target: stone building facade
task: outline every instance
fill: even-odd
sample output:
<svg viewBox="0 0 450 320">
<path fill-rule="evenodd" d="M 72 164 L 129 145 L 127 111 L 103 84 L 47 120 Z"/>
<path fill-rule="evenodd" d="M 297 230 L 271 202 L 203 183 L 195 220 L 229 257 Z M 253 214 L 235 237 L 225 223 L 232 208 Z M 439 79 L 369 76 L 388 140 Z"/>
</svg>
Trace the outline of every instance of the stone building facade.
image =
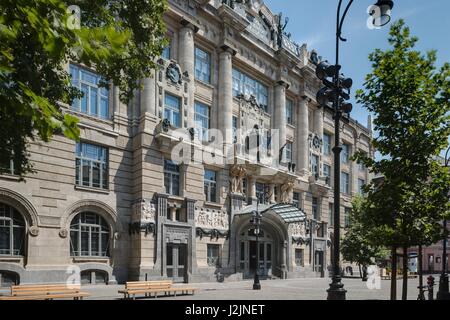
<svg viewBox="0 0 450 320">
<path fill-rule="evenodd" d="M 111 86 L 109 90 L 97 88 L 99 78 L 95 71 L 76 64 L 68 65 L 74 83 L 86 96 L 63 109 L 80 117 L 81 141 L 78 143 L 58 135 L 49 143 L 31 142 L 31 158 L 36 172 L 27 176 L 25 182 L 18 181 L 11 162 L 11 174 L 0 175 L 0 281 L 4 286 L 10 283 L 61 282 L 80 273 L 82 283 L 117 282 L 170 278 L 182 282 L 236 280 L 252 277 L 258 265 L 262 277 L 307 277 L 326 276 L 331 259 L 333 193 L 330 185 L 333 178 L 332 154 L 334 125 L 331 111 L 317 106 L 315 96 L 320 87 L 306 44 L 298 45 L 287 34 L 282 16 L 273 14 L 263 1 L 171 0 L 165 16 L 170 44 L 159 61 L 153 77 L 143 80 L 143 89 L 128 106 L 120 102 L 118 88 Z M 365 168 L 348 159 L 357 149 L 371 154 L 371 130 L 349 118 L 341 127 L 343 144 L 341 181 L 342 226 L 346 223 L 352 197 L 370 177 Z M 253 209 L 263 213 L 258 245 L 251 220 Z M 197 161 L 176 162 L 173 157 L 181 149 L 184 158 Z M 213 139 L 213 127 L 223 134 L 220 139 Z"/>
</svg>

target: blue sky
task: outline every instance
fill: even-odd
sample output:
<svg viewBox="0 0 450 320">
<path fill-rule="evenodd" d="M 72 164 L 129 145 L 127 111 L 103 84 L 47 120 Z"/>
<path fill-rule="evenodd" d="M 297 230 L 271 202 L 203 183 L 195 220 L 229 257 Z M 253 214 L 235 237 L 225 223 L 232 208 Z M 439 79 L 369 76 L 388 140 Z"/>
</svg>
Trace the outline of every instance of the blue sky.
<svg viewBox="0 0 450 320">
<path fill-rule="evenodd" d="M 340 63 L 342 67 L 342 72 L 354 80 L 352 91 L 352 102 L 354 106 L 352 117 L 367 126 L 367 111 L 354 102 L 354 91 L 363 87 L 365 75 L 371 71 L 371 66 L 367 56 L 376 48 L 384 49 L 388 47 L 387 38 L 390 24 L 380 29 L 370 30 L 367 26 L 367 8 L 377 0 L 355 0 L 347 16 L 343 29 L 343 36 L 349 40 L 340 44 Z M 286 30 L 292 34 L 292 38 L 300 44 L 307 43 L 308 50 L 316 49 L 321 56 L 333 63 L 335 58 L 335 35 L 336 13 L 338 0 L 264 0 L 274 13 L 283 12 L 283 16 L 288 16 L 290 20 Z M 392 11 L 392 21 L 403 18 L 413 34 L 420 38 L 416 48 L 424 52 L 431 49 L 437 49 L 438 67 L 446 61 L 450 62 L 450 0 L 394 0 L 394 7 Z M 345 5 L 348 0 L 342 1 Z"/>
</svg>

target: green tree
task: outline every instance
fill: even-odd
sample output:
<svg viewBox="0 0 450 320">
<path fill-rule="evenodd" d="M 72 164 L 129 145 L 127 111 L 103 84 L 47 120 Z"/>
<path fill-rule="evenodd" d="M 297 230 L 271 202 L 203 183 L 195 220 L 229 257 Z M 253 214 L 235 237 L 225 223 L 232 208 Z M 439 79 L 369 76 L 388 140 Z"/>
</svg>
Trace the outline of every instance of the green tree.
<svg viewBox="0 0 450 320">
<path fill-rule="evenodd" d="M 162 17 L 167 5 L 165 0 L 16 0 L 3 0 L 0 4 L 0 164 L 6 164 L 13 158 L 17 174 L 22 175 L 33 170 L 27 150 L 29 141 L 38 138 L 48 143 L 53 134 L 63 134 L 72 139 L 79 139 L 78 119 L 63 111 L 62 105 L 70 105 L 74 99 L 81 96 L 81 92 L 70 86 L 70 78 L 65 66 L 71 61 L 94 67 L 105 80 L 101 85 L 105 87 L 110 83 L 120 87 L 120 99 L 126 104 L 132 97 L 134 91 L 140 87 L 139 79 L 148 77 L 155 66 L 155 58 L 160 55 L 166 43 L 165 28 Z M 73 4 L 80 8 L 81 17 L 79 26 L 72 11 L 67 9 Z"/>
<path fill-rule="evenodd" d="M 342 241 L 341 247 L 341 251 L 344 259 L 349 262 L 358 264 L 361 272 L 361 266 L 365 271 L 367 266 L 372 264 L 381 259 L 385 258 L 386 254 L 384 249 L 380 246 L 372 243 L 368 237 L 367 230 L 364 223 L 365 221 L 366 208 L 368 204 L 367 200 L 364 197 L 356 196 L 352 202 L 352 209 L 349 218 L 349 226 Z"/>
<path fill-rule="evenodd" d="M 366 188 L 368 202 L 365 226 L 368 231 L 368 239 L 374 244 L 392 248 L 393 267 L 395 267 L 397 248 L 403 248 L 403 291 L 402 298 L 406 300 L 407 280 L 407 247 L 432 243 L 442 237 L 441 221 L 449 215 L 449 205 L 447 195 L 450 178 L 448 172 L 437 162 L 437 156 L 446 145 L 450 130 L 450 66 L 447 62 L 438 70 L 436 66 L 436 51 L 430 51 L 425 54 L 413 49 L 418 39 L 410 35 L 409 29 L 401 19 L 392 25 L 388 40 L 391 47 L 384 51 L 377 49 L 369 56 L 373 71 L 366 76 L 365 90 L 359 90 L 356 95 L 358 102 L 363 104 L 367 110 L 375 115 L 374 128 L 378 134 L 373 143 L 374 147 L 381 155 L 380 159 L 371 159 L 361 153 L 356 154 L 355 159 L 364 163 L 372 172 L 383 176 L 382 184 L 373 182 Z M 396 298 L 396 282 L 394 276 L 391 285 L 391 300 Z"/>
</svg>

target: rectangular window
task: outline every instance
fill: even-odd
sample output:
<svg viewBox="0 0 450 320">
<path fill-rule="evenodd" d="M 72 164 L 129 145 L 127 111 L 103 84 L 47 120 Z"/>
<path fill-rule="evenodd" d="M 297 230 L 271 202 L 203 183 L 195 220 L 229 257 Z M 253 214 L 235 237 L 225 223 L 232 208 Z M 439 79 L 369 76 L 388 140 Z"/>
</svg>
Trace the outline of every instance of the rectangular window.
<svg viewBox="0 0 450 320">
<path fill-rule="evenodd" d="M 342 147 L 341 158 L 341 162 L 343 163 L 347 163 L 349 162 L 350 154 L 350 146 L 346 144 L 343 144 Z"/>
<path fill-rule="evenodd" d="M 365 165 L 361 162 L 358 161 L 358 169 L 361 171 L 365 171 L 366 169 Z M 367 155 L 365 152 L 364 154 L 367 156 Z"/>
<path fill-rule="evenodd" d="M 13 159 L 8 160 L 7 158 L 3 163 L 1 161 L 0 164 L 0 174 L 4 174 L 13 175 L 17 174 L 17 172 L 15 164 Z"/>
<path fill-rule="evenodd" d="M 300 208 L 300 193 L 298 192 L 294 192 L 293 195 L 293 205 L 298 208 Z"/>
<path fill-rule="evenodd" d="M 211 57 L 210 53 L 206 52 L 201 49 L 196 47 L 195 50 L 195 79 L 202 81 L 206 83 L 211 83 Z"/>
<path fill-rule="evenodd" d="M 164 160 L 164 183 L 166 191 L 166 193 L 170 195 L 179 196 L 180 194 L 180 166 L 175 164 L 175 163 L 170 160 Z"/>
<path fill-rule="evenodd" d="M 286 147 L 286 161 L 289 162 L 293 162 L 293 143 L 291 142 L 287 142 Z"/>
<path fill-rule="evenodd" d="M 293 115 L 293 109 L 294 103 L 292 100 L 288 99 L 286 99 L 286 119 L 287 123 L 292 125 L 294 124 Z"/>
<path fill-rule="evenodd" d="M 100 146 L 81 142 L 76 144 L 76 184 L 81 186 L 104 189 L 108 189 L 108 183 L 109 179 L 108 172 L 108 149 Z"/>
<path fill-rule="evenodd" d="M 208 202 L 217 202 L 217 175 L 215 171 L 205 169 L 204 178 L 204 190 L 207 203 Z"/>
<path fill-rule="evenodd" d="M 210 110 L 209 106 L 199 102 L 195 102 L 195 125 L 200 142 L 201 141 L 208 142 L 209 140 L 209 136 L 208 131 L 210 128 Z"/>
<path fill-rule="evenodd" d="M 220 249 L 220 245 L 212 244 L 207 244 L 207 262 L 208 266 L 213 267 L 219 266 Z"/>
<path fill-rule="evenodd" d="M 330 155 L 331 153 L 331 136 L 328 134 L 324 133 L 323 136 L 323 154 L 326 155 Z"/>
<path fill-rule="evenodd" d="M 326 181 L 326 183 L 329 187 L 331 184 L 331 166 L 330 166 L 326 164 L 324 164 L 323 167 L 323 173 L 325 177 Z"/>
<path fill-rule="evenodd" d="M 235 97 L 241 94 L 248 96 L 253 95 L 256 99 L 257 102 L 262 109 L 267 112 L 268 110 L 268 87 L 264 85 L 260 82 L 250 77 L 244 73 L 236 69 L 233 69 L 233 96 Z"/>
<path fill-rule="evenodd" d="M 109 90 L 99 85 L 104 81 L 98 74 L 84 69 L 76 65 L 70 64 L 69 69 L 71 77 L 71 85 L 82 91 L 83 95 L 80 99 L 75 99 L 72 103 L 72 109 L 86 114 L 105 119 L 109 118 Z"/>
<path fill-rule="evenodd" d="M 319 157 L 316 155 L 312 155 L 311 160 L 311 170 L 313 174 L 316 178 L 316 180 L 319 176 Z"/>
<path fill-rule="evenodd" d="M 361 179 L 358 179 L 358 188 L 359 194 L 363 195 L 364 193 L 363 188 L 366 183 L 365 184 L 365 180 Z"/>
<path fill-rule="evenodd" d="M 170 60 L 171 56 L 171 49 L 172 39 L 169 39 L 169 44 L 163 49 L 161 57 L 165 59 L 166 60 Z"/>
<path fill-rule="evenodd" d="M 233 138 L 233 143 L 237 143 L 238 139 L 237 135 L 238 125 L 238 118 L 235 116 L 232 117 L 232 122 Z"/>
<path fill-rule="evenodd" d="M 350 217 L 351 209 L 349 208 L 345 208 L 344 217 L 344 224 L 345 228 L 348 228 L 350 225 Z"/>
<path fill-rule="evenodd" d="M 180 98 L 177 97 L 166 93 L 165 96 L 164 117 L 164 118 L 169 120 L 171 124 L 172 125 L 178 128 L 181 127 L 181 102 Z"/>
<path fill-rule="evenodd" d="M 319 204 L 318 199 L 317 197 L 313 197 L 312 200 L 312 208 L 313 218 L 318 221 L 320 220 L 319 208 Z"/>
<path fill-rule="evenodd" d="M 344 172 L 341 172 L 341 192 L 345 194 L 349 194 L 349 174 Z"/>
<path fill-rule="evenodd" d="M 256 183 L 256 196 L 259 201 L 260 204 L 265 204 L 269 201 L 268 200 L 266 196 L 266 185 L 261 183 Z"/>
<path fill-rule="evenodd" d="M 329 203 L 329 225 L 330 227 L 334 225 L 334 205 L 333 203 Z"/>
<path fill-rule="evenodd" d="M 296 266 L 304 266 L 304 250 L 302 249 L 295 249 L 295 262 Z"/>
</svg>

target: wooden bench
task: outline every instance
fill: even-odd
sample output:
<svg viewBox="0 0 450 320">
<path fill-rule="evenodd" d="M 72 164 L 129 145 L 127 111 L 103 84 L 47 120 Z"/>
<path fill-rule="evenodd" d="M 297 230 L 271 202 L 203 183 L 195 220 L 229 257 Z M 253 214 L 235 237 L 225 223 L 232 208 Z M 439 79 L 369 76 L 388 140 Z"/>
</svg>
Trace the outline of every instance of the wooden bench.
<svg viewBox="0 0 450 320">
<path fill-rule="evenodd" d="M 80 291 L 81 289 L 80 285 L 56 284 L 41 284 L 37 285 L 15 285 L 11 286 L 11 296 L 0 296 L 0 300 L 49 300 L 58 299 L 71 298 L 75 300 L 80 300 L 90 295 L 89 293 Z"/>
<path fill-rule="evenodd" d="M 143 294 L 147 297 L 151 297 L 153 293 L 155 298 L 157 298 L 158 294 L 164 293 L 164 295 L 169 295 L 173 293 L 175 297 L 179 293 L 184 294 L 188 294 L 191 292 L 193 295 L 197 289 L 195 288 L 183 286 L 172 286 L 173 282 L 170 280 L 161 280 L 159 281 L 140 281 L 126 282 L 125 289 L 117 291 L 121 294 L 124 294 L 124 299 L 130 299 L 131 295 L 135 299 L 137 294 Z"/>
</svg>

